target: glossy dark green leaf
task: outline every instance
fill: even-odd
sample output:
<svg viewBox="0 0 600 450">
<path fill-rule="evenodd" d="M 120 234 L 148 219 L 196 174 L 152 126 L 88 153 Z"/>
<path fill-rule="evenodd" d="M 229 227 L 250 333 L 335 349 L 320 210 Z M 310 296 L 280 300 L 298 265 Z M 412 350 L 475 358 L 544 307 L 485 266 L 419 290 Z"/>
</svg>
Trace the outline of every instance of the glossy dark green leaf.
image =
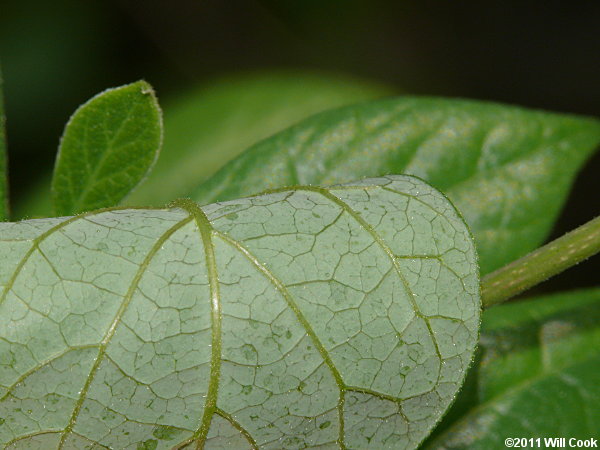
<svg viewBox="0 0 600 450">
<path fill-rule="evenodd" d="M 251 145 L 311 115 L 324 110 L 386 95 L 390 92 L 377 85 L 339 76 L 299 72 L 273 72 L 231 77 L 185 92 L 179 100 L 165 105 L 165 137 L 163 149 L 155 167 L 147 179 L 127 199 L 126 204 L 161 206 L 175 198 L 186 196 L 197 186 L 230 160 Z"/>
<path fill-rule="evenodd" d="M 486 311 L 483 316 L 480 340 L 480 362 L 474 369 L 477 398 L 452 425 L 426 446 L 432 449 L 483 449 L 504 448 L 504 438 L 576 437 L 583 439 L 596 436 L 600 419 L 600 386 L 598 372 L 600 365 L 600 288 L 541 297 L 517 303 L 498 306 Z"/>
<path fill-rule="evenodd" d="M 162 138 L 162 123 L 161 112 L 151 86 L 142 80 L 122 87 L 107 90 L 91 99 L 77 110 L 67 124 L 61 141 L 53 176 L 52 185 L 53 203 L 56 215 L 68 215 L 118 204 L 143 178 L 150 169 L 158 156 Z"/>
<path fill-rule="evenodd" d="M 3 82 L 2 73 L 0 69 L 0 221 L 8 220 L 9 216 L 8 180 L 8 173 L 6 149 L 5 122 L 3 92 Z"/>
<path fill-rule="evenodd" d="M 325 188 L 306 185 L 277 190 L 268 194 L 201 207 L 189 200 L 178 201 L 171 209 L 108 209 L 76 216 L 0 224 L 0 445 L 12 448 L 240 448 L 415 448 L 445 412 L 461 385 L 475 349 L 480 319 L 479 277 L 474 243 L 463 220 L 444 195 L 415 177 L 393 175 Z"/>
<path fill-rule="evenodd" d="M 448 195 L 464 216 L 475 237 L 483 275 L 537 247 L 544 240 L 561 208 L 576 173 L 600 141 L 600 122 L 594 119 L 549 113 L 475 101 L 404 97 L 351 106 L 317 115 L 252 147 L 222 169 L 196 191 L 192 198 L 202 203 L 231 199 L 281 185 L 342 182 L 364 176 L 375 176 L 390 173 L 405 173 L 420 176 Z"/>
</svg>

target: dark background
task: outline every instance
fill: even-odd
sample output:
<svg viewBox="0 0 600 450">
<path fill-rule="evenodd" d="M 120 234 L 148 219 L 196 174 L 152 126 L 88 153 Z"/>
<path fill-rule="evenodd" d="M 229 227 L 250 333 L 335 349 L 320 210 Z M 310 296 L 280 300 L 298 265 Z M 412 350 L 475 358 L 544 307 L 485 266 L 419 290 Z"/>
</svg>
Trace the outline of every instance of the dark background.
<svg viewBox="0 0 600 450">
<path fill-rule="evenodd" d="M 168 1 L 88 0 L 0 0 L 0 58 L 4 75 L 12 198 L 18 200 L 37 177 L 51 169 L 62 128 L 77 105 L 104 89 L 144 78 L 153 84 L 162 100 L 181 93 L 191 86 L 233 72 L 284 67 L 344 73 L 387 84 L 405 93 L 466 97 L 512 103 L 535 108 L 600 116 L 600 2 L 556 1 L 534 2 L 478 1 L 459 2 L 358 0 L 172 0 Z M 600 211 L 600 153 L 582 171 L 566 208 L 553 233 L 554 238 L 590 219 Z M 598 256 L 543 285 L 543 291 L 598 284 Z"/>
</svg>

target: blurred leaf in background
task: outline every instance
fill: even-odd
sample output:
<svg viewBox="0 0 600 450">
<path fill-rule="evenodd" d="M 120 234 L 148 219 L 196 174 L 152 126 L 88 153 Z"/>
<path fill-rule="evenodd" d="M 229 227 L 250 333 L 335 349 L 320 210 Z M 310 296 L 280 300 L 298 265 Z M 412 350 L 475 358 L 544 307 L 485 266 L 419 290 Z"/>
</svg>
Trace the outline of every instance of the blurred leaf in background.
<svg viewBox="0 0 600 450">
<path fill-rule="evenodd" d="M 152 174 L 127 200 L 127 204 L 159 206 L 178 197 L 189 195 L 192 190 L 249 146 L 313 114 L 328 109 L 390 94 L 391 90 L 378 85 L 346 77 L 304 72 L 288 71 L 242 75 L 226 78 L 188 93 L 177 102 L 172 102 L 165 107 L 165 134 L 163 150 Z"/>
<path fill-rule="evenodd" d="M 587 438 L 594 435 L 600 422 L 600 410 L 597 406 L 600 390 L 598 371 L 600 360 L 600 288 L 595 288 L 533 298 L 522 302 L 497 306 L 484 312 L 480 338 L 480 362 L 472 369 L 468 380 L 458 400 L 424 447 L 434 449 L 480 449 L 499 448 L 506 437 L 534 438 L 555 436 Z"/>
<path fill-rule="evenodd" d="M 404 96 L 354 105 L 318 114 L 253 146 L 218 172 L 192 194 L 192 198 L 201 204 L 230 200 L 280 186 L 342 183 L 357 178 L 399 173 L 415 175 L 422 178 L 446 194 L 462 213 L 476 239 L 482 275 L 488 273 L 536 248 L 547 237 L 566 198 L 576 173 L 600 143 L 600 121 L 590 118 L 532 110 L 506 105 L 466 100 Z"/>
</svg>

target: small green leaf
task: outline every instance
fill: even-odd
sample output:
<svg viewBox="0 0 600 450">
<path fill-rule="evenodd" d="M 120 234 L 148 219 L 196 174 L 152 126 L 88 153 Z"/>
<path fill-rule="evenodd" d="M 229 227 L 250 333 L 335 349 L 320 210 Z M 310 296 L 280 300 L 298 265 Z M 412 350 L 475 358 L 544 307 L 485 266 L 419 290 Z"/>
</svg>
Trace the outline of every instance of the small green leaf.
<svg viewBox="0 0 600 450">
<path fill-rule="evenodd" d="M 162 137 L 162 122 L 160 109 L 151 86 L 142 80 L 122 87 L 107 90 L 91 99 L 77 110 L 67 124 L 60 145 L 52 182 L 53 203 L 56 215 L 68 215 L 118 204 L 142 179 L 150 169 L 158 156 Z"/>
<path fill-rule="evenodd" d="M 8 174 L 6 148 L 5 125 L 3 90 L 3 82 L 2 73 L 0 69 L 0 222 L 9 219 L 9 208 L 8 185 Z"/>
<path fill-rule="evenodd" d="M 390 173 L 404 173 L 419 176 L 447 194 L 464 216 L 474 235 L 480 258 L 481 272 L 485 274 L 514 260 L 537 247 L 547 235 L 566 197 L 575 174 L 600 141 L 600 122 L 594 119 L 548 113 L 475 101 L 405 97 L 351 106 L 317 115 L 256 145 L 231 162 L 198 189 L 192 197 L 201 203 L 226 200 L 252 194 L 271 187 L 296 184 L 327 184 Z"/>
<path fill-rule="evenodd" d="M 326 188 L 309 186 L 281 189 L 264 195 L 201 207 L 189 200 L 179 200 L 171 210 L 112 209 L 71 217 L 0 224 L 0 418 L 0 443 L 14 447 L 77 448 L 97 444 L 111 448 L 193 448 L 198 444 L 213 448 L 299 448 L 325 446 L 336 448 L 415 448 L 430 431 L 453 400 L 463 380 L 476 344 L 480 313 L 479 280 L 474 245 L 464 222 L 444 196 L 415 177 L 390 176 Z"/>
<path fill-rule="evenodd" d="M 226 78 L 185 93 L 181 99 L 165 106 L 165 137 L 163 150 L 152 173 L 127 200 L 127 204 L 161 206 L 178 197 L 188 196 L 191 191 L 234 157 L 251 145 L 311 115 L 324 110 L 386 95 L 389 91 L 379 86 L 348 78 L 328 76 L 321 74 L 286 72 L 273 72 L 248 75 Z"/>
<path fill-rule="evenodd" d="M 483 318 L 480 340 L 481 361 L 475 369 L 477 401 L 463 411 L 462 416 L 426 447 L 434 449 L 486 449 L 503 447 L 504 438 L 594 437 L 600 422 L 598 370 L 600 366 L 600 288 L 542 297 L 517 303 L 498 306 L 486 311 Z"/>
</svg>

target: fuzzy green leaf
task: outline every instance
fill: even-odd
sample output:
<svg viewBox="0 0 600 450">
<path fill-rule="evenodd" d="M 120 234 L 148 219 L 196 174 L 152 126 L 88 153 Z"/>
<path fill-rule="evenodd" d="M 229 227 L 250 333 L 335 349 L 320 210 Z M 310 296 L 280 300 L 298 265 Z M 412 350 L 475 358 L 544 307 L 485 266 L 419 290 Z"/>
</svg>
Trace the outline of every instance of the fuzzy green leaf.
<svg viewBox="0 0 600 450">
<path fill-rule="evenodd" d="M 479 281 L 474 244 L 462 219 L 444 196 L 420 180 L 405 176 L 392 176 L 326 188 L 308 186 L 283 189 L 260 196 L 200 207 L 189 200 L 178 201 L 171 210 L 113 209 L 73 217 L 0 224 L 0 442 L 17 448 L 79 448 L 96 444 L 112 448 L 182 448 L 197 440 L 208 448 L 303 448 L 310 445 L 343 448 L 415 448 L 434 426 L 454 398 L 469 365 L 476 344 L 480 312 Z"/>
<path fill-rule="evenodd" d="M 311 115 L 324 110 L 385 95 L 389 92 L 380 86 L 352 79 L 307 73 L 285 72 L 274 72 L 248 75 L 226 78 L 187 93 L 180 100 L 165 105 L 165 138 L 163 150 L 152 173 L 127 200 L 126 204 L 161 206 L 175 198 L 186 196 L 196 187 L 229 161 L 251 145 Z"/>
<path fill-rule="evenodd" d="M 426 447 L 434 449 L 479 449 L 504 448 L 504 439 L 517 437 L 526 438 L 577 437 L 583 439 L 595 436 L 600 422 L 598 368 L 600 364 L 600 288 L 542 297 L 517 303 L 498 306 L 486 311 L 483 317 L 480 341 L 481 362 L 474 368 L 474 396 L 459 418 Z M 454 407 L 452 417 L 457 415 Z"/>
<path fill-rule="evenodd" d="M 153 165 L 159 153 L 162 137 L 162 121 L 160 109 L 151 86 L 142 80 L 122 87 L 107 90 L 91 99 L 77 110 L 67 124 L 60 145 L 52 182 L 52 191 L 54 208 L 57 215 L 69 215 L 118 204 L 143 178 Z"/>
<path fill-rule="evenodd" d="M 446 194 L 463 214 L 474 235 L 480 258 L 481 272 L 485 274 L 514 260 L 537 247 L 547 235 L 566 197 L 575 174 L 600 141 L 600 122 L 594 119 L 548 113 L 474 101 L 406 97 L 351 106 L 317 115 L 256 145 L 231 162 L 203 185 L 192 197 L 201 203 L 226 200 L 252 194 L 271 187 L 296 184 L 326 184 L 343 182 L 361 177 L 397 173 L 413 174 L 424 179 Z"/>
<path fill-rule="evenodd" d="M 2 73 L 0 69 L 0 221 L 8 220 L 9 216 L 8 180 L 8 174 L 6 148 L 5 125 L 3 90 L 3 82 Z"/>
</svg>

